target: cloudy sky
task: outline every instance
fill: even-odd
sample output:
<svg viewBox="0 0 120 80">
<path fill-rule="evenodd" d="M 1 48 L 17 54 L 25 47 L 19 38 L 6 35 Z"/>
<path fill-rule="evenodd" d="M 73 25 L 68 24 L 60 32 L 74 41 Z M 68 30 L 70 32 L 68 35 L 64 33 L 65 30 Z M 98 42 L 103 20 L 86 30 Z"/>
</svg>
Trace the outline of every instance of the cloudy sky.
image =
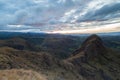
<svg viewBox="0 0 120 80">
<path fill-rule="evenodd" d="M 93 33 L 112 32 L 119 32 L 120 30 L 120 0 L 0 0 L 0 31 L 10 31 L 29 32 L 39 32 L 58 33 Z"/>
</svg>

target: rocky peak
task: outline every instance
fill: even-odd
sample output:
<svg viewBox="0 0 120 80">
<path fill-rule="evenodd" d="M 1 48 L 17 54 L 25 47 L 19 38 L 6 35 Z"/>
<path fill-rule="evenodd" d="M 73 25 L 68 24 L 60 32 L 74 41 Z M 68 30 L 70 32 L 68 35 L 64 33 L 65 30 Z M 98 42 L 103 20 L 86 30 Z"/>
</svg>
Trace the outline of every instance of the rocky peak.
<svg viewBox="0 0 120 80">
<path fill-rule="evenodd" d="M 101 38 L 98 36 L 94 34 L 90 36 L 83 42 L 84 43 L 80 46 L 82 47 L 78 49 L 73 53 L 73 56 L 75 56 L 79 54 L 80 56 L 81 54 L 83 59 L 88 61 L 89 60 L 93 60 L 97 58 L 98 60 L 100 56 L 105 54 L 107 50 L 106 49 L 106 48 L 103 43 Z"/>
</svg>

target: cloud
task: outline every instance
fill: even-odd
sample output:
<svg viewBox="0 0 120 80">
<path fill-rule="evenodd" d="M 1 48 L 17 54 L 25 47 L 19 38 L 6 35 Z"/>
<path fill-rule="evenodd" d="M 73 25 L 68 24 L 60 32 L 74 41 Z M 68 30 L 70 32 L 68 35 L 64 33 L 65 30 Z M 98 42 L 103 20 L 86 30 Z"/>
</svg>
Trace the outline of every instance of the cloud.
<svg viewBox="0 0 120 80">
<path fill-rule="evenodd" d="M 115 3 L 113 4 L 105 5 L 99 9 L 95 11 L 91 11 L 84 15 L 83 20 L 85 21 L 89 20 L 87 21 L 92 20 L 104 20 L 113 18 L 120 17 L 120 3 Z"/>
<path fill-rule="evenodd" d="M 105 15 L 111 14 L 116 12 L 120 12 L 120 3 L 114 3 L 116 4 L 111 4 L 103 6 L 103 7 L 96 11 L 94 15 L 96 16 Z"/>
<path fill-rule="evenodd" d="M 63 17 L 60 19 L 64 21 L 62 22 L 83 22 L 90 21 L 94 21 L 99 20 L 97 21 L 109 19 L 113 18 L 120 17 L 120 1 L 118 0 L 114 1 L 108 0 L 101 0 L 99 1 L 93 0 L 89 2 L 85 5 L 82 5 L 82 7 L 78 7 L 77 9 L 75 8 L 71 9 L 70 11 L 65 13 Z M 74 12 L 71 13 L 71 11 L 73 11 L 74 9 Z M 67 16 L 66 13 L 69 13 Z"/>
<path fill-rule="evenodd" d="M 28 31 L 36 29 L 38 29 L 41 31 L 49 31 L 58 30 L 73 29 L 86 28 L 92 28 L 92 26 L 90 26 L 90 24 L 99 26 L 104 24 L 114 24 L 115 21 L 118 21 L 117 23 L 120 22 L 119 20 L 120 16 L 120 1 L 118 0 L 113 1 L 111 0 L 98 0 L 100 1 L 94 0 L 0 0 L 0 29 L 3 30 L 7 29 L 8 30 L 25 30 L 29 29 Z M 8 26 L 8 25 L 12 25 L 13 26 Z M 111 21 L 109 20 L 114 19 Z"/>
<path fill-rule="evenodd" d="M 0 25 L 13 24 L 20 24 L 37 23 L 43 23 L 43 22 L 47 24 L 51 23 L 55 23 L 59 22 L 59 20 L 64 13 L 69 10 L 79 5 L 78 2 L 80 3 L 82 0 L 54 0 L 1 0 L 0 2 L 1 12 L 0 10 L 1 14 Z"/>
<path fill-rule="evenodd" d="M 93 26 L 95 27 L 90 27 L 86 29 L 82 29 L 72 30 L 61 30 L 50 32 L 48 33 L 53 33 L 54 34 L 58 33 L 65 34 L 76 34 L 89 33 L 99 33 L 112 32 L 118 31 L 119 33 L 120 29 L 120 25 L 119 27 L 120 23 L 118 23 L 116 24 L 102 25 L 101 27 Z"/>
</svg>

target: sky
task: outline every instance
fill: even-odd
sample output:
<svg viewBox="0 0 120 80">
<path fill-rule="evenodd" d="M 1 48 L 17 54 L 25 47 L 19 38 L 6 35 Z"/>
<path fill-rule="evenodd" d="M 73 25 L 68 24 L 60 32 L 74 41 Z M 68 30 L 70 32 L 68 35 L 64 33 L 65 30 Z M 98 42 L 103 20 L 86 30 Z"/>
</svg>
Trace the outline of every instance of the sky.
<svg viewBox="0 0 120 80">
<path fill-rule="evenodd" d="M 61 33 L 65 34 L 74 33 L 95 33 L 114 32 L 120 32 L 120 0 L 0 0 L 0 31 L 17 32 L 37 32 L 56 33 Z"/>
</svg>

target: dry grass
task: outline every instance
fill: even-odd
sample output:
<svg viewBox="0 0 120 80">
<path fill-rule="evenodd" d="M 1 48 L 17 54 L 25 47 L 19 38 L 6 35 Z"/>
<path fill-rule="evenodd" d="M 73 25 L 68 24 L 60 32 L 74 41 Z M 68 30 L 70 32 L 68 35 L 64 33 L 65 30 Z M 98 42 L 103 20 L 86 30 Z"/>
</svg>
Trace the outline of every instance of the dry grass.
<svg viewBox="0 0 120 80">
<path fill-rule="evenodd" d="M 30 70 L 25 70 L 21 69 L 19 70 L 13 69 L 11 70 L 1 70 L 0 73 L 0 80 L 47 80 L 45 76 L 38 73 Z"/>
<path fill-rule="evenodd" d="M 70 61 L 76 59 L 83 57 L 84 57 L 84 53 L 85 54 L 83 51 L 81 52 L 80 53 L 75 55 L 75 56 L 70 57 L 67 59 L 66 60 L 66 61 Z"/>
</svg>

